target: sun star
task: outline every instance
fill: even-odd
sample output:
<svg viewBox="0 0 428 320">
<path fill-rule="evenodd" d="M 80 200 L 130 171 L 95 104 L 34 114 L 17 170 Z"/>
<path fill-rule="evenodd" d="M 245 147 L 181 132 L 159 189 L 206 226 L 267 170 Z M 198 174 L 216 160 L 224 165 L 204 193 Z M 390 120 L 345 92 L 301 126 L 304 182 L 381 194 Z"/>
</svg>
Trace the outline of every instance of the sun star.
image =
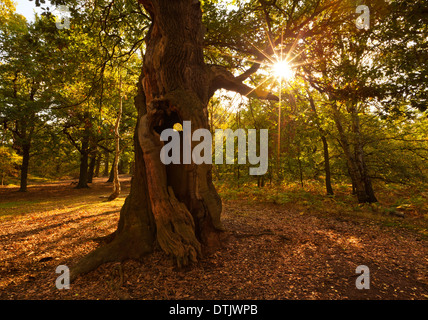
<svg viewBox="0 0 428 320">
<path fill-rule="evenodd" d="M 280 60 L 273 65 L 273 71 L 275 75 L 277 78 L 286 80 L 292 78 L 294 74 L 294 73 L 291 67 L 287 61 L 285 60 Z"/>
</svg>

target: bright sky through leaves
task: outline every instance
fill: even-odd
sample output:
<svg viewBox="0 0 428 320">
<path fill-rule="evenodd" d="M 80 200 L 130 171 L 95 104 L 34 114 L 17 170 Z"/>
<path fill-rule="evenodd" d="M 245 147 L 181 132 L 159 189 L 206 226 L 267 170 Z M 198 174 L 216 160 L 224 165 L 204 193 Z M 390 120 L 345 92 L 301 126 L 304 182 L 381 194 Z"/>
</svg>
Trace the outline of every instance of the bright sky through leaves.
<svg viewBox="0 0 428 320">
<path fill-rule="evenodd" d="M 273 66 L 273 71 L 276 77 L 280 79 L 278 80 L 287 80 L 292 78 L 294 74 L 292 69 L 290 65 L 286 60 L 276 62 Z"/>
<path fill-rule="evenodd" d="M 39 14 L 40 14 L 44 11 L 40 8 L 35 6 L 35 2 L 34 1 L 24 0 L 13 0 L 14 3 L 15 1 L 16 7 L 16 12 L 24 16 L 29 21 L 34 21 L 35 12 Z"/>
</svg>

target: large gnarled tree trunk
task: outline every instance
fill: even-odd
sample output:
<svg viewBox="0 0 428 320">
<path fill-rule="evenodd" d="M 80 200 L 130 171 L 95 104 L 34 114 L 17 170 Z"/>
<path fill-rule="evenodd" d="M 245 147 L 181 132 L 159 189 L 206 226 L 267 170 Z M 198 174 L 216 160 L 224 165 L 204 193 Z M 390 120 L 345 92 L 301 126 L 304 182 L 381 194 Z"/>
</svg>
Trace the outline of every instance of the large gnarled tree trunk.
<svg viewBox="0 0 428 320">
<path fill-rule="evenodd" d="M 207 248 L 219 247 L 222 227 L 220 220 L 222 208 L 221 201 L 213 185 L 210 164 L 177 164 L 165 165 L 161 162 L 160 151 L 164 144 L 159 138 L 163 129 L 172 128 L 175 123 L 191 122 L 192 131 L 201 128 L 209 129 L 207 107 L 209 100 L 217 89 L 223 88 L 254 96 L 253 90 L 241 82 L 258 69 L 254 66 L 240 76 L 234 77 L 227 69 L 217 66 L 209 66 L 204 63 L 202 46 L 204 33 L 202 23 L 202 14 L 199 1 L 191 0 L 139 0 L 151 17 L 152 23 L 146 38 L 146 50 L 135 103 L 138 113 L 137 127 L 135 133 L 135 169 L 130 192 L 121 211 L 118 228 L 115 233 L 107 237 L 108 243 L 83 258 L 72 270 L 72 280 L 76 275 L 92 270 L 102 263 L 130 258 L 137 259 L 152 251 L 156 243 L 168 254 L 174 257 L 179 267 L 197 260 Z M 261 98 L 278 99 L 274 96 L 266 93 Z"/>
<path fill-rule="evenodd" d="M 210 246 L 219 244 L 221 202 L 211 181 L 211 166 L 190 164 L 164 166 L 160 158 L 160 151 L 163 145 L 159 135 L 161 130 L 172 127 L 176 122 L 191 121 L 192 129 L 208 128 L 206 108 L 211 94 L 209 68 L 204 64 L 202 48 L 203 35 L 199 2 L 188 1 L 141 1 L 145 8 L 151 15 L 152 23 L 146 42 L 147 46 L 139 87 L 139 91 L 135 101 L 139 116 L 135 138 L 135 169 L 130 192 L 121 211 L 118 229 L 110 238 L 110 242 L 85 257 L 72 271 L 72 276 L 88 271 L 104 262 L 132 258 L 140 258 L 153 250 L 155 240 L 165 252 L 175 257 L 179 266 L 195 261 L 202 254 L 202 244 Z"/>
</svg>

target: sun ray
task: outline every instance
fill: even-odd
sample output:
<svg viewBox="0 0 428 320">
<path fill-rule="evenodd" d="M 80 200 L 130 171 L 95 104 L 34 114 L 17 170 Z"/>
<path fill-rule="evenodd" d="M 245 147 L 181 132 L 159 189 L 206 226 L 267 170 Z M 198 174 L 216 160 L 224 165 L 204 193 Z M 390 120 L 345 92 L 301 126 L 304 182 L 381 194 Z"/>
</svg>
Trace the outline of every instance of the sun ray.
<svg viewBox="0 0 428 320">
<path fill-rule="evenodd" d="M 258 85 L 251 90 L 246 94 L 244 96 L 248 98 L 248 94 L 249 95 L 253 92 L 255 91 L 266 82 L 270 79 L 274 77 L 273 76 L 269 76 Z"/>
<path fill-rule="evenodd" d="M 288 59 L 286 60 L 290 63 L 301 55 L 301 53 L 302 53 L 306 50 L 304 49 L 303 49 L 296 54 L 290 59 Z"/>
<path fill-rule="evenodd" d="M 288 51 L 286 59 L 288 59 L 290 55 L 294 50 L 294 48 L 295 48 L 297 44 L 300 39 L 300 36 L 302 31 L 299 31 L 291 46 L 291 47 Z M 298 55 L 293 55 L 296 56 Z"/>
<path fill-rule="evenodd" d="M 230 53 L 224 52 L 219 52 L 210 48 L 207 48 L 205 49 L 214 53 L 216 53 L 223 56 L 229 56 L 227 57 L 237 58 L 237 56 Z M 255 63 L 264 63 L 261 61 L 251 59 L 244 57 L 246 58 L 242 57 L 244 58 L 240 58 L 240 59 Z"/>
<path fill-rule="evenodd" d="M 221 56 L 226 56 L 238 59 L 243 63 L 255 63 L 261 66 L 260 70 L 262 78 L 258 84 L 254 88 L 249 87 L 248 92 L 240 97 L 247 97 L 255 92 L 259 95 L 265 93 L 265 89 L 272 93 L 273 86 L 277 85 L 280 91 L 284 87 L 282 81 L 285 80 L 285 86 L 290 85 L 292 79 L 297 76 L 301 77 L 303 75 L 297 72 L 299 67 L 313 63 L 314 61 L 302 60 L 306 48 L 300 48 L 300 41 L 302 37 L 302 31 L 299 31 L 296 37 L 291 41 L 284 42 L 284 29 L 278 30 L 281 33 L 279 38 L 273 38 L 267 25 L 266 35 L 268 43 L 268 47 L 262 50 L 248 38 L 242 39 L 256 50 L 256 57 L 252 58 L 242 52 L 237 51 L 227 52 L 218 51 L 208 47 L 206 49 Z M 232 105 L 236 104 L 237 95 L 235 95 L 231 102 Z M 264 85 L 263 93 L 258 92 Z"/>
<path fill-rule="evenodd" d="M 278 57 L 275 51 L 275 47 L 274 46 L 271 38 L 269 33 L 267 33 L 268 38 L 271 49 L 273 53 L 273 54 L 278 61 Z"/>
<path fill-rule="evenodd" d="M 272 63 L 274 63 L 274 60 L 272 60 L 272 57 L 268 55 L 263 51 L 256 46 L 251 42 L 248 40 L 247 40 L 251 45 L 263 55 Z"/>
<path fill-rule="evenodd" d="M 319 62 L 323 60 L 324 59 L 314 59 L 316 60 L 302 61 L 301 63 L 297 63 L 292 65 L 294 69 L 295 68 L 301 66 L 307 65 L 315 62 Z"/>
<path fill-rule="evenodd" d="M 282 53 L 283 45 L 283 29 L 281 29 L 281 38 L 280 51 L 281 49 L 280 54 L 280 61 L 283 61 Z"/>
<path fill-rule="evenodd" d="M 262 66 L 269 66 L 272 64 L 270 63 L 266 63 L 263 61 L 251 59 L 246 57 L 242 57 L 241 59 L 245 62 L 250 62 L 254 63 L 259 64 Z M 208 50 L 216 53 L 223 56 L 229 56 L 227 57 L 237 58 L 236 55 L 232 55 L 231 53 L 221 52 L 216 52 L 215 50 L 209 49 Z"/>
</svg>

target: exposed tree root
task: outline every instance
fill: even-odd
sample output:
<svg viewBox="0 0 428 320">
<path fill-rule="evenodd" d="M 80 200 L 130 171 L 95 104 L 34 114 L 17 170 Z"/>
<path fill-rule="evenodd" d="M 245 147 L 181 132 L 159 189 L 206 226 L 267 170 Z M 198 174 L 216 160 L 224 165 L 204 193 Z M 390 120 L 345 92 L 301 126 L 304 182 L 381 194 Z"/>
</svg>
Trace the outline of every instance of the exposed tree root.
<svg viewBox="0 0 428 320">
<path fill-rule="evenodd" d="M 108 262 L 119 262 L 128 259 L 134 259 L 138 260 L 153 251 L 153 246 L 146 244 L 146 246 L 144 237 L 139 237 L 134 234 L 132 237 L 129 233 L 122 233 L 114 238 L 114 240 L 109 243 L 98 248 L 81 259 L 75 266 L 71 268 L 70 277 L 70 281 L 73 282 L 80 275 L 85 274 L 97 268 L 101 265 Z"/>
<path fill-rule="evenodd" d="M 99 247 L 81 259 L 76 265 L 71 268 L 71 281 L 74 281 L 79 275 L 87 273 L 108 262 L 119 262 L 128 259 L 134 259 L 138 260 L 153 251 L 155 239 L 155 232 L 153 223 L 147 220 L 150 216 L 147 207 L 143 205 L 141 197 L 136 196 L 139 185 L 135 183 L 135 188 L 126 199 L 121 211 L 118 227 L 114 232 L 106 236 L 95 239 L 95 241 L 104 243 Z"/>
<path fill-rule="evenodd" d="M 105 243 L 105 244 L 109 243 L 114 240 L 115 236 L 116 236 L 117 230 L 115 231 L 105 236 L 104 236 L 93 238 L 91 240 L 98 243 Z"/>
<path fill-rule="evenodd" d="M 120 192 L 118 191 L 114 191 L 107 199 L 106 201 L 111 201 L 115 199 L 119 196 Z"/>
</svg>

